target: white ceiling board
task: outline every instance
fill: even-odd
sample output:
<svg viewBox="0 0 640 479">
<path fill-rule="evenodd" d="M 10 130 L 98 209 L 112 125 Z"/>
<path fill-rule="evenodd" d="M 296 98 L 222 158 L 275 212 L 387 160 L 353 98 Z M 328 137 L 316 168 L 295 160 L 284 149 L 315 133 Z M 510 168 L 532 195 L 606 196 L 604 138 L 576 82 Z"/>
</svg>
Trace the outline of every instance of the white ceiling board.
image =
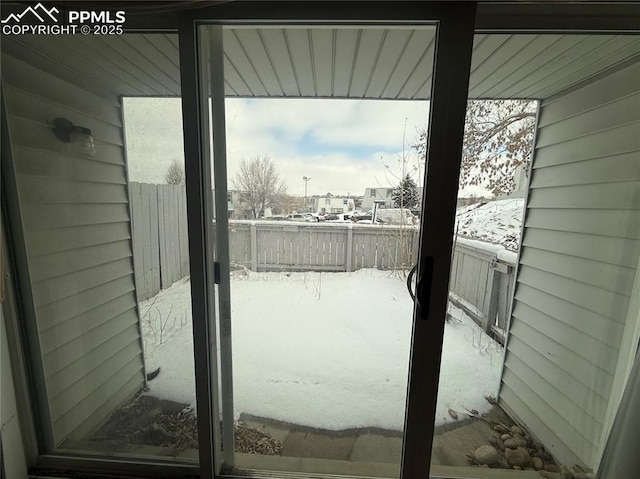
<svg viewBox="0 0 640 479">
<path fill-rule="evenodd" d="M 289 26 L 285 27 L 224 27 L 225 79 L 227 95 L 245 97 L 319 97 L 388 99 L 427 99 L 430 94 L 435 42 L 435 27 L 321 27 Z M 640 55 L 640 36 L 532 34 L 479 34 L 475 37 L 470 80 L 470 98 L 547 98 L 620 64 L 633 61 Z M 4 37 L 2 47 L 8 54 L 21 55 L 40 63 L 43 69 L 59 72 L 95 89 L 128 96 L 180 96 L 180 83 L 178 37 L 171 34 L 128 34 L 121 37 L 41 36 Z"/>
</svg>

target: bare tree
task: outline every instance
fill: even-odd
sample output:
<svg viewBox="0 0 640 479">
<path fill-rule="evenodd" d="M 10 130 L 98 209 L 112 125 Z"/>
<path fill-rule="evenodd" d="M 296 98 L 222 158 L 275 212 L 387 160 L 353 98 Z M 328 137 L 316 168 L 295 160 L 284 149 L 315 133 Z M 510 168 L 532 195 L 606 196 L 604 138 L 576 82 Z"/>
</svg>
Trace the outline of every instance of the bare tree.
<svg viewBox="0 0 640 479">
<path fill-rule="evenodd" d="M 167 169 L 165 176 L 165 182 L 168 184 L 179 185 L 183 185 L 185 180 L 185 176 L 184 169 L 182 163 L 178 159 L 174 159 Z"/>
<path fill-rule="evenodd" d="M 531 158 L 537 102 L 525 100 L 469 100 L 467 108 L 460 179 L 460 186 L 478 185 L 487 188 L 495 195 L 507 194 L 514 190 L 516 169 L 521 165 L 526 171 Z M 424 128 L 420 128 L 412 148 L 416 150 L 423 160 L 426 155 L 427 134 Z"/>
<path fill-rule="evenodd" d="M 234 188 L 240 191 L 243 199 L 249 206 L 255 219 L 263 216 L 266 208 L 270 207 L 278 203 L 282 195 L 286 194 L 286 187 L 284 182 L 277 171 L 274 164 L 271 159 L 265 156 L 256 156 L 249 160 L 244 159 L 241 161 L 239 173 L 231 180 Z"/>
</svg>

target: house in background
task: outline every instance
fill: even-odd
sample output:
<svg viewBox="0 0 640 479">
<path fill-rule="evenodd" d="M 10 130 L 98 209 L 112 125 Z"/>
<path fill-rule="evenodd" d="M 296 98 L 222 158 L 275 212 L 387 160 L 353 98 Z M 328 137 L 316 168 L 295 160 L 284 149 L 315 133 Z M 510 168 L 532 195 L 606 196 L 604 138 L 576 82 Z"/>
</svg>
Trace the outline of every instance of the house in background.
<svg viewBox="0 0 640 479">
<path fill-rule="evenodd" d="M 345 213 L 355 210 L 355 201 L 353 197 L 345 196 L 313 196 L 307 199 L 307 205 L 310 212 L 323 215 L 331 213 L 336 214 Z"/>
<path fill-rule="evenodd" d="M 394 202 L 392 196 L 396 187 L 378 187 L 374 188 L 366 188 L 364 195 L 362 198 L 362 209 L 366 211 L 371 210 L 376 202 L 380 208 L 396 208 L 397 206 Z M 423 187 L 420 186 L 417 188 L 419 200 L 417 210 L 421 204 L 423 193 Z"/>
<path fill-rule="evenodd" d="M 379 187 L 371 188 L 371 187 L 365 189 L 364 195 L 362 201 L 362 210 L 369 210 L 373 209 L 374 203 L 378 202 L 380 207 L 389 208 L 395 207 L 394 206 L 392 198 L 392 194 L 396 187 Z"/>
<path fill-rule="evenodd" d="M 250 206 L 244 198 L 243 192 L 236 190 L 228 190 L 227 195 L 228 208 L 229 214 L 229 218 L 238 219 L 251 219 L 253 215 Z"/>
</svg>

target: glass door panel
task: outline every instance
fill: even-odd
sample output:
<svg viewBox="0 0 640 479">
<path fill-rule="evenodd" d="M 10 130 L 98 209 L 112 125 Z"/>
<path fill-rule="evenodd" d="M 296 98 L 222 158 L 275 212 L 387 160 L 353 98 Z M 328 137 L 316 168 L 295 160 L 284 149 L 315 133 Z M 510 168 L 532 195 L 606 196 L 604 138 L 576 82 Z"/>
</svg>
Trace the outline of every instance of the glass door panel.
<svg viewBox="0 0 640 479">
<path fill-rule="evenodd" d="M 195 403 L 189 279 L 189 256 L 186 217 L 180 100 L 174 98 L 180 91 L 177 35 L 127 34 L 120 36 L 71 38 L 67 36 L 22 36 L 19 42 L 32 58 L 50 58 L 59 66 L 51 70 L 46 63 L 30 62 L 3 50 L 2 61 L 6 124 L 12 147 L 11 157 L 3 155 L 3 187 L 7 187 L 13 246 L 20 261 L 21 296 L 25 312 L 24 322 L 38 393 L 38 428 L 44 443 L 43 453 L 60 452 L 196 460 L 198 437 L 193 407 Z M 121 57 L 138 58 L 141 51 L 163 51 L 163 57 L 151 57 L 146 64 L 169 62 L 173 68 L 141 68 L 132 62 L 125 68 Z M 17 41 L 7 38 L 3 48 L 9 48 Z"/>
<path fill-rule="evenodd" d="M 200 28 L 210 50 L 223 47 L 224 56 L 211 55 L 205 78 L 216 92 L 224 86 L 225 104 L 212 99 L 212 141 L 215 184 L 217 259 L 220 263 L 220 394 L 222 407 L 223 471 L 260 470 L 399 477 L 414 304 L 406 288 L 407 275 L 417 258 L 424 164 L 414 146 L 416 129 L 426 130 L 435 40 L 435 27 L 360 27 L 250 26 L 209 26 Z"/>
<path fill-rule="evenodd" d="M 637 66 L 610 70 L 619 55 L 638 54 L 638 37 L 555 35 L 476 35 L 469 89 L 471 98 L 468 106 L 450 282 L 432 460 L 432 474 L 478 477 L 478 465 L 498 469 L 532 469 L 585 478 L 597 469 L 638 344 L 638 193 L 639 189 L 637 132 L 638 102 Z M 598 77 L 574 87 L 575 83 L 597 73 Z M 516 98 L 541 98 L 540 102 Z M 493 56 L 499 49 L 500 62 Z"/>
</svg>

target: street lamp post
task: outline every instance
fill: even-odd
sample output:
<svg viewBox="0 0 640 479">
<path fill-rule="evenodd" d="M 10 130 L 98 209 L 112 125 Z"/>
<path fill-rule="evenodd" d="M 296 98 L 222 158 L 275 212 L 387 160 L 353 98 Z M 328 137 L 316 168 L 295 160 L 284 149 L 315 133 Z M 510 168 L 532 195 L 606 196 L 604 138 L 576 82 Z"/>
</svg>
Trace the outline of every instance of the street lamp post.
<svg viewBox="0 0 640 479">
<path fill-rule="evenodd" d="M 304 193 L 304 209 L 306 212 L 307 208 L 307 185 L 309 180 L 311 180 L 311 178 L 306 176 L 303 176 L 303 180 L 305 184 Z"/>
</svg>

